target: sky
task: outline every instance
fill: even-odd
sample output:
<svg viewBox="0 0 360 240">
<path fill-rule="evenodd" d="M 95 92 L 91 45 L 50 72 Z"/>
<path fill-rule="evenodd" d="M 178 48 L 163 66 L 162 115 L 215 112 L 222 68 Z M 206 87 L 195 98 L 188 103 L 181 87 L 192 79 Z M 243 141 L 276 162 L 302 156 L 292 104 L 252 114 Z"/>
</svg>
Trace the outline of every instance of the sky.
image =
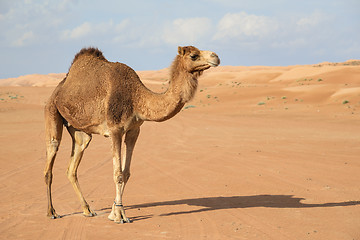
<svg viewBox="0 0 360 240">
<path fill-rule="evenodd" d="M 326 61 L 341 62 L 351 59 L 360 59 L 360 0 L 304 0 L 300 1 L 272 0 L 140 0 L 8 0 L 0 0 L 0 79 L 32 74 L 64 73 L 68 71 L 74 56 L 81 48 L 91 46 L 98 47 L 109 61 L 125 63 L 135 70 L 156 70 L 168 67 L 176 55 L 178 46 L 193 45 L 202 50 L 216 51 L 221 60 L 221 65 L 244 66 L 262 65 L 271 66 L 284 66 L 302 64 L 314 64 Z"/>
</svg>

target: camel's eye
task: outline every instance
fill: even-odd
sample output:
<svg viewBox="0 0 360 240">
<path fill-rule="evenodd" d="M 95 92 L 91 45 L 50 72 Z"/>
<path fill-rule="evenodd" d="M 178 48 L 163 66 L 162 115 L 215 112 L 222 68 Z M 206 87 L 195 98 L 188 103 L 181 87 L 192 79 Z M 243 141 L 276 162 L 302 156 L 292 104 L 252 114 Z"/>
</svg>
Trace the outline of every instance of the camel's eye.
<svg viewBox="0 0 360 240">
<path fill-rule="evenodd" d="M 196 54 L 192 54 L 191 56 L 190 54 L 191 59 L 194 61 L 198 59 L 199 57 L 200 56 Z"/>
</svg>

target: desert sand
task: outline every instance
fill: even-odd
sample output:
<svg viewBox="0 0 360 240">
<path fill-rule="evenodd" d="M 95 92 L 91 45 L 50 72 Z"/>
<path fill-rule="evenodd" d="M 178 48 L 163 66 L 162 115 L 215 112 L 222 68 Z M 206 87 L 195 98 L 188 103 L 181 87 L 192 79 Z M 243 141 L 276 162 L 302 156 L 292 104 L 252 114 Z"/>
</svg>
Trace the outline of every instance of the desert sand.
<svg viewBox="0 0 360 240">
<path fill-rule="evenodd" d="M 360 240 L 360 61 L 353 60 L 343 63 L 327 63 L 280 67 L 255 66 L 251 67 L 222 66 L 208 71 L 200 78 L 198 91 L 195 98 L 175 117 L 163 123 L 145 122 L 142 128 L 132 161 L 132 175 L 126 188 L 124 198 L 128 216 L 133 222 L 129 224 L 115 224 L 107 219 L 115 194 L 112 172 L 111 140 L 95 135 L 80 164 L 78 176 L 85 197 L 98 215 L 92 218 L 83 217 L 79 202 L 65 174 L 71 149 L 70 137 L 65 130 L 61 146 L 54 166 L 53 199 L 54 207 L 63 218 L 54 220 L 46 218 L 47 201 L 43 172 L 45 161 L 44 125 L 43 110 L 44 104 L 57 84 L 66 74 L 32 75 L 0 80 L 0 148 L 1 174 L 0 225 L 1 239 L 256 239 L 291 240 L 295 239 Z M 167 84 L 167 69 L 156 71 L 142 71 L 138 73 L 147 86 L 157 92 L 165 91 Z"/>
</svg>

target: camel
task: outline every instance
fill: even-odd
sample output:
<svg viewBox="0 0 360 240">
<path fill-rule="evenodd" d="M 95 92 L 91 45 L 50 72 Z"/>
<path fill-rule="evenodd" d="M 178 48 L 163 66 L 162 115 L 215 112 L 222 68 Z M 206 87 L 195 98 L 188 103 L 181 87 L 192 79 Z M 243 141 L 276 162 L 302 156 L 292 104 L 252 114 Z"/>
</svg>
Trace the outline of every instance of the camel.
<svg viewBox="0 0 360 240">
<path fill-rule="evenodd" d="M 71 157 L 66 174 L 80 200 L 84 216 L 91 217 L 97 215 L 90 208 L 81 191 L 77 176 L 77 170 L 85 150 L 88 146 L 92 138 L 92 134 L 99 134 L 111 138 L 113 155 L 113 176 L 115 184 L 116 193 L 109 219 L 117 223 L 129 223 L 130 219 L 126 217 L 122 198 L 125 186 L 130 176 L 130 165 L 134 147 L 140 132 L 140 127 L 144 121 L 151 121 L 162 122 L 175 116 L 194 95 L 198 84 L 198 78 L 203 72 L 211 67 L 217 67 L 220 63 L 220 58 L 212 51 L 201 51 L 191 45 L 185 47 L 178 47 L 178 53 L 173 62 L 170 69 L 170 77 L 168 89 L 162 93 L 155 93 L 145 87 L 134 70 L 125 64 L 117 62 L 109 62 L 97 48 L 83 48 L 75 57 L 66 76 L 57 86 L 45 106 L 45 131 L 47 158 L 44 174 L 47 187 L 48 210 L 47 216 L 54 219 L 62 217 L 56 213 L 52 203 L 51 188 L 53 176 L 52 171 L 54 162 L 62 137 L 63 126 L 66 127 L 72 139 L 72 146 Z"/>
</svg>

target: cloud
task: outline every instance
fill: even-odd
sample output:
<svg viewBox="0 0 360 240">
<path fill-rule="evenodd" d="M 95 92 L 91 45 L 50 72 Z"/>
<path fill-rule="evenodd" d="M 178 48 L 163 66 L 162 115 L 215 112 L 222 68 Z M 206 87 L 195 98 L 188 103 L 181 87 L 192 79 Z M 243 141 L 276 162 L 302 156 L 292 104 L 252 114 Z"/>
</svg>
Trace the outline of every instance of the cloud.
<svg viewBox="0 0 360 240">
<path fill-rule="evenodd" d="M 73 4 L 73 1 L 71 0 L 61 0 L 56 7 L 58 10 L 63 11 L 69 10 L 71 5 Z"/>
<path fill-rule="evenodd" d="M 26 45 L 33 39 L 34 39 L 35 36 L 32 31 L 27 31 L 29 32 L 26 32 L 17 39 L 12 42 L 12 46 L 21 47 Z"/>
<path fill-rule="evenodd" d="M 187 43 L 190 44 L 194 44 L 198 42 L 206 36 L 208 35 L 211 28 L 211 20 L 207 18 L 188 18 L 186 19 L 182 18 L 173 20 L 170 24 L 166 24 L 162 35 L 163 39 L 166 43 L 175 45 Z"/>
<path fill-rule="evenodd" d="M 297 27 L 301 29 L 310 29 L 317 26 L 321 25 L 325 20 L 326 22 L 327 17 L 323 14 L 319 12 L 314 12 L 309 16 L 299 19 L 296 23 Z"/>
<path fill-rule="evenodd" d="M 10 47 L 21 47 L 26 46 L 30 48 L 38 44 L 53 42 L 58 36 L 56 32 L 66 18 L 64 12 L 52 5 L 52 2 L 48 1 L 39 1 L 24 0 L 20 1 L 4 1 L 4 3 L 0 3 L 1 7 L 3 7 L 0 11 L 0 27 L 2 30 L 0 33 L 0 41 L 3 46 Z"/>
<path fill-rule="evenodd" d="M 261 38 L 274 32 L 278 29 L 278 25 L 277 21 L 271 18 L 264 16 L 259 16 L 245 13 L 244 11 L 240 13 L 227 13 L 219 22 L 217 26 L 217 32 L 214 37 L 214 40 L 233 40 L 235 39 L 240 40 L 244 40 L 250 38 Z"/>
<path fill-rule="evenodd" d="M 76 27 L 72 29 L 68 29 L 63 31 L 61 35 L 61 38 L 65 40 L 76 40 L 91 36 L 96 36 L 113 35 L 123 31 L 129 24 L 129 21 L 130 20 L 126 19 L 120 22 L 121 23 L 116 24 L 111 20 L 107 22 L 96 23 L 96 24 L 88 22 L 85 22 Z"/>
<path fill-rule="evenodd" d="M 128 19 L 124 19 L 119 23 L 114 25 L 113 30 L 112 30 L 115 35 L 112 39 L 112 42 L 117 43 L 121 43 L 125 42 L 130 39 L 133 38 L 133 29 L 127 28 L 133 23 Z"/>
<path fill-rule="evenodd" d="M 71 30 L 65 30 L 63 33 L 63 38 L 66 39 L 68 38 L 73 39 L 78 39 L 84 37 L 90 33 L 92 32 L 93 27 L 90 23 L 86 22 L 78 26 Z"/>
</svg>

